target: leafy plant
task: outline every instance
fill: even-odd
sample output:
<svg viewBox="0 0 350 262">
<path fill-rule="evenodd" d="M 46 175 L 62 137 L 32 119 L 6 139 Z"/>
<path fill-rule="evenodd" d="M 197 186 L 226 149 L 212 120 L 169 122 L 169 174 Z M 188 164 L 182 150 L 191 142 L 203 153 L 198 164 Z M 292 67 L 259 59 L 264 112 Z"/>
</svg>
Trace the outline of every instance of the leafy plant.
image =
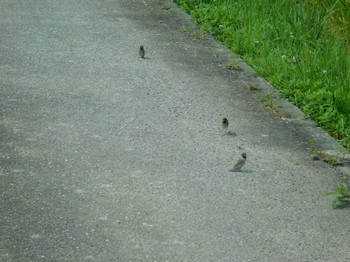
<svg viewBox="0 0 350 262">
<path fill-rule="evenodd" d="M 341 182 L 334 192 L 329 192 L 325 194 L 328 195 L 335 195 L 336 197 L 332 202 L 332 206 L 335 208 L 339 207 L 344 204 L 345 204 L 346 201 L 350 200 L 350 185 L 345 182 Z"/>
<path fill-rule="evenodd" d="M 239 62 L 234 61 L 232 62 L 226 66 L 229 70 L 233 70 L 233 71 L 241 69 L 240 68 L 240 67 L 238 63 Z"/>
<path fill-rule="evenodd" d="M 261 100 L 265 105 L 265 106 L 269 108 L 275 112 L 279 111 L 278 110 L 278 106 L 274 100 L 273 101 L 272 95 L 274 94 L 266 94 L 268 95 L 264 95 L 261 99 Z"/>
</svg>

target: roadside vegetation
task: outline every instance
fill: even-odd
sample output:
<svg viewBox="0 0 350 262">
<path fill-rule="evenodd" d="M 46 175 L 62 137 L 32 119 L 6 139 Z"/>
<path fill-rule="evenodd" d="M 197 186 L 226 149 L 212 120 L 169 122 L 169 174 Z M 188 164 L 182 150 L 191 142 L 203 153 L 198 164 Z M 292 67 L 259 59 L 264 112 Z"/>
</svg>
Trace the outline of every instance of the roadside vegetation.
<svg viewBox="0 0 350 262">
<path fill-rule="evenodd" d="M 332 206 L 335 208 L 341 208 L 350 206 L 350 201 L 349 203 L 350 197 L 350 186 L 349 184 L 345 182 L 341 182 L 334 192 L 329 192 L 325 195 L 331 195 L 335 196 L 335 198 L 332 202 Z"/>
<path fill-rule="evenodd" d="M 344 0 L 221 0 L 174 0 L 187 12 L 191 15 L 201 30 L 212 35 L 227 46 L 236 54 L 246 61 L 256 72 L 267 80 L 280 91 L 282 95 L 301 109 L 305 114 L 339 141 L 346 147 L 350 149 L 350 0 Z"/>
</svg>

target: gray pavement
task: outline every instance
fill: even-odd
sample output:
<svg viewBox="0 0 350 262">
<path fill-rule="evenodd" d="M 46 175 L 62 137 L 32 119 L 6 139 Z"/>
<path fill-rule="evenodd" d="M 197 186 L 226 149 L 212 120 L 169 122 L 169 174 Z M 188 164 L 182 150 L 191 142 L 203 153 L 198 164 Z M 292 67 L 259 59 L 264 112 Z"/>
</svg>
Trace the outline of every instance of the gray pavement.
<svg viewBox="0 0 350 262">
<path fill-rule="evenodd" d="M 332 199 L 323 195 L 334 189 L 339 181 L 338 171 L 322 162 L 310 160 L 309 144 L 291 124 L 264 107 L 260 100 L 261 93 L 248 90 L 247 86 L 263 81 L 242 64 L 242 70 L 232 72 L 226 69 L 222 59 L 229 52 L 207 39 L 185 31 L 193 28 L 187 16 L 167 1 L 143 0 L 73 0 L 69 1 L 39 0 L 0 0 L 0 210 L 0 261 L 350 261 L 350 208 L 334 210 L 329 206 Z M 248 154 L 247 164 L 239 174 L 227 171 L 243 151 Z M 229 129 L 235 135 L 222 135 L 221 120 L 226 115 L 231 123 Z M 146 59 L 138 58 L 139 44 L 145 45 Z"/>
</svg>

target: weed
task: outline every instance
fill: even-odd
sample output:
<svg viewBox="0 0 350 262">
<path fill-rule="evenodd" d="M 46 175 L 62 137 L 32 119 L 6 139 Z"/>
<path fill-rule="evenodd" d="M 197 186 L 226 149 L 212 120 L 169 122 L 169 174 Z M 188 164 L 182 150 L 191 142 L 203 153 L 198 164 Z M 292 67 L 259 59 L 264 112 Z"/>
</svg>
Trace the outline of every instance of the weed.
<svg viewBox="0 0 350 262">
<path fill-rule="evenodd" d="M 283 118 L 290 118 L 291 117 L 291 113 L 287 112 L 285 112 L 279 111 L 279 116 Z"/>
<path fill-rule="evenodd" d="M 344 182 L 343 182 L 339 184 L 335 191 L 326 193 L 326 195 L 335 195 L 336 197 L 332 202 L 332 206 L 335 208 L 340 207 L 346 203 L 344 202 L 350 200 L 350 186 L 348 183 Z"/>
<path fill-rule="evenodd" d="M 245 88 L 251 91 L 260 91 L 262 88 L 260 86 L 253 84 L 248 84 L 244 86 L 246 87 Z"/>
<path fill-rule="evenodd" d="M 183 32 L 190 32 L 191 31 L 190 27 L 186 26 L 183 26 L 182 28 Z"/>
<path fill-rule="evenodd" d="M 218 58 L 220 55 L 220 49 L 216 48 L 211 48 L 211 52 L 213 53 L 216 58 Z"/>
<path fill-rule="evenodd" d="M 273 101 L 272 95 L 274 94 L 266 94 L 268 95 L 264 95 L 261 99 L 261 100 L 264 104 L 266 108 L 267 107 L 274 111 L 275 112 L 279 111 L 278 110 L 278 106 L 274 100 Z"/>
<path fill-rule="evenodd" d="M 308 144 L 313 148 L 315 148 L 315 145 L 316 143 L 314 138 L 309 138 L 307 141 Z"/>
<path fill-rule="evenodd" d="M 239 62 L 233 61 L 229 64 L 225 66 L 230 70 L 239 70 L 240 68 L 240 67 L 238 63 Z"/>
<path fill-rule="evenodd" d="M 333 166 L 337 165 L 341 165 L 342 163 L 342 158 L 339 156 L 333 156 L 326 154 L 323 152 L 319 150 L 317 150 L 313 148 L 311 151 L 311 158 L 314 160 L 319 160 L 327 163 Z"/>
</svg>

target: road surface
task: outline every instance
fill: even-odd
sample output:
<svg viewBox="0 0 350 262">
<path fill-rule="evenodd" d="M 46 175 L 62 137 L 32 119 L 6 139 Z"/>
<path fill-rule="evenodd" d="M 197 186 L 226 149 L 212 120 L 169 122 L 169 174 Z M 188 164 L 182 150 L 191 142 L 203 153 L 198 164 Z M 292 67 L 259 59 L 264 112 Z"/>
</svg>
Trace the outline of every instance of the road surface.
<svg viewBox="0 0 350 262">
<path fill-rule="evenodd" d="M 321 162 L 311 160 L 309 146 L 295 129 L 279 116 L 266 109 L 257 94 L 248 88 L 257 78 L 244 70 L 232 71 L 227 69 L 205 39 L 186 31 L 191 27 L 182 11 L 168 2 L 152 0 L 77 0 L 65 1 L 43 0 L 0 0 L 0 195 L 0 261 L 350 261 L 350 242 L 349 209 L 333 210 L 330 205 L 332 199 L 323 195 L 334 189 L 339 181 L 337 170 Z M 227 172 L 243 151 L 249 159 L 242 173 Z M 221 119 L 224 115 L 230 120 L 229 135 L 222 132 Z M 139 58 L 138 50 L 141 43 L 146 49 L 146 59 Z"/>
</svg>

